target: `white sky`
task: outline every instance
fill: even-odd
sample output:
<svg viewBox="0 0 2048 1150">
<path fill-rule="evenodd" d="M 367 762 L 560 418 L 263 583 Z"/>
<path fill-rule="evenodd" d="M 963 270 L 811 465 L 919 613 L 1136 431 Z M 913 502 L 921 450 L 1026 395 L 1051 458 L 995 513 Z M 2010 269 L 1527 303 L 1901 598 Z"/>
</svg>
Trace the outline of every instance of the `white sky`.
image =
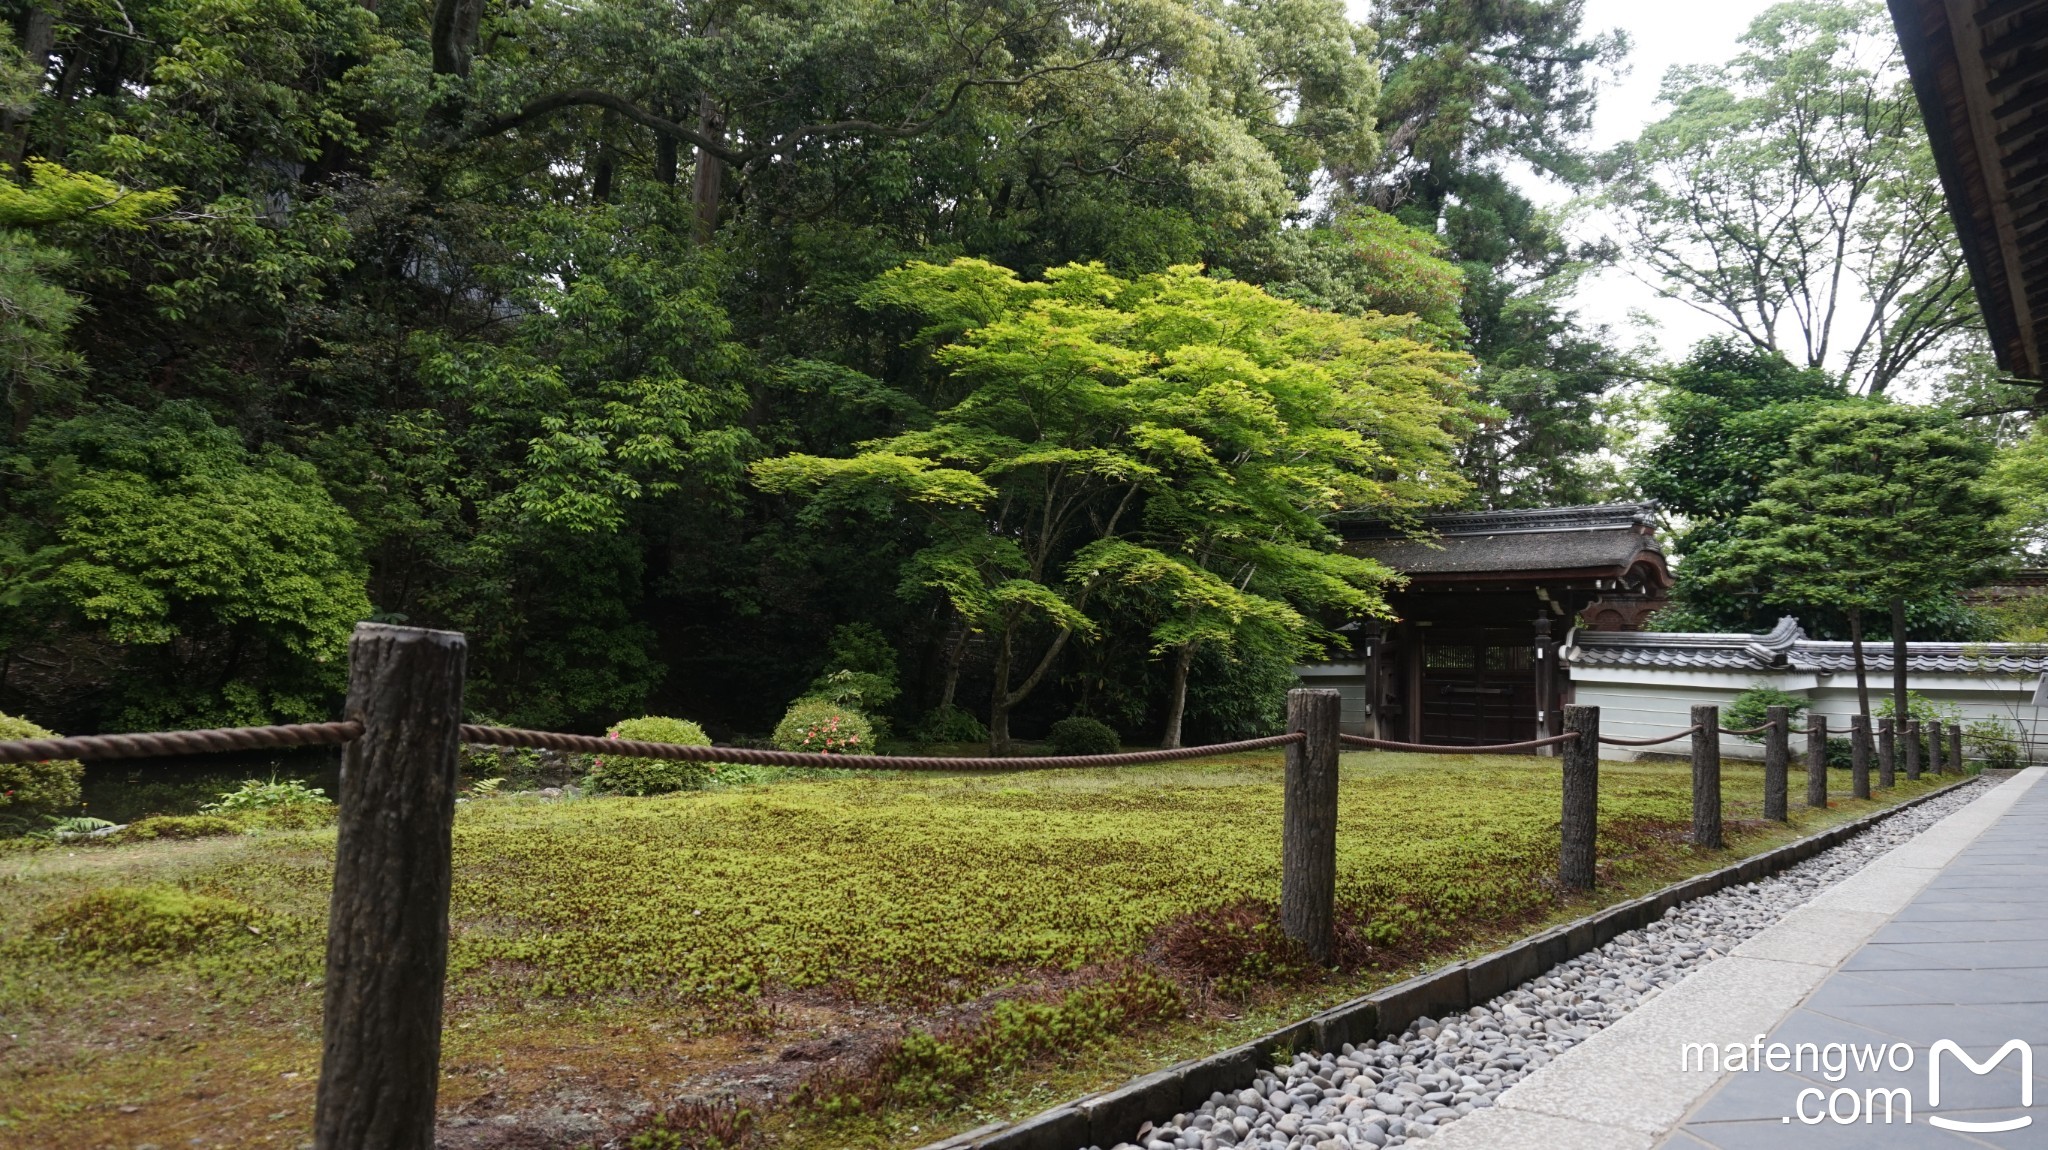
<svg viewBox="0 0 2048 1150">
<path fill-rule="evenodd" d="M 1723 62 L 1737 53 L 1737 39 L 1774 0 L 1718 0 L 1714 3 L 1685 3 L 1668 0 L 1587 0 L 1584 26 L 1587 30 L 1623 29 L 1633 42 L 1625 74 L 1599 94 L 1592 144 L 1602 149 L 1631 138 L 1666 110 L 1656 99 L 1663 76 L 1672 66 Z M 1679 301 L 1658 298 L 1645 284 L 1621 269 L 1610 269 L 1582 284 L 1576 298 L 1582 319 L 1590 324 L 1609 324 L 1618 335 L 1630 330 L 1631 312 L 1646 313 L 1656 326 L 1646 331 L 1670 358 L 1679 358 L 1699 339 L 1728 329 Z M 1563 199 L 1562 189 L 1556 189 L 1538 202 Z"/>
<path fill-rule="evenodd" d="M 1600 93 L 1591 144 L 1600 149 L 1633 137 L 1665 111 L 1655 100 L 1663 76 L 1672 66 L 1724 62 L 1737 52 L 1737 38 L 1774 0 L 1716 0 L 1710 4 L 1674 0 L 1586 0 L 1583 28 L 1588 33 L 1618 28 L 1629 34 L 1632 44 L 1623 75 L 1609 80 Z M 1589 325 L 1607 324 L 1621 341 L 1634 343 L 1633 313 L 1646 313 L 1656 326 L 1639 334 L 1650 336 L 1673 359 L 1681 356 L 1699 339 L 1727 328 L 1678 301 L 1657 298 L 1653 291 L 1621 269 L 1611 269 L 1580 284 L 1576 300 L 1581 320 Z M 1539 204 L 1561 204 L 1569 197 L 1567 191 L 1522 169 L 1508 172 Z M 1349 0 L 1354 19 L 1363 19 L 1370 0 Z"/>
</svg>

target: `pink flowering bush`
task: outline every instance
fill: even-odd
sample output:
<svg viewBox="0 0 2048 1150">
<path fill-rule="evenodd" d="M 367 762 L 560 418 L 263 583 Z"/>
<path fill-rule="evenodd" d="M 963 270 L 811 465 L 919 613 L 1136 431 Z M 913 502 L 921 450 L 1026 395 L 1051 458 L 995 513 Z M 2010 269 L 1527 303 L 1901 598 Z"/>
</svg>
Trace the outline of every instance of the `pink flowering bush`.
<svg viewBox="0 0 2048 1150">
<path fill-rule="evenodd" d="M 645 758 L 624 755 L 602 754 L 593 757 L 585 786 L 595 792 L 635 795 L 657 794 L 702 787 L 716 777 L 718 765 L 706 762 Z M 645 716 L 621 721 L 606 731 L 609 739 L 709 747 L 713 742 L 697 723 L 661 716 Z"/>
<path fill-rule="evenodd" d="M 772 740 L 775 746 L 783 750 L 832 754 L 874 753 L 873 724 L 860 710 L 824 699 L 804 698 L 793 703 L 773 733 Z"/>
</svg>

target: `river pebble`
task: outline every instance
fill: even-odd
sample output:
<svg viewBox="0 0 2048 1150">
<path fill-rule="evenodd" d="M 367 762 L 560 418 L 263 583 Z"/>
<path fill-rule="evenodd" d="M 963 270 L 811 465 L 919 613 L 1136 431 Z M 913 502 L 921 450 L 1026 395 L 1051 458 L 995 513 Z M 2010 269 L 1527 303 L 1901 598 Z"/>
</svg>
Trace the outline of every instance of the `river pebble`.
<svg viewBox="0 0 2048 1150">
<path fill-rule="evenodd" d="M 1861 835 L 1772 877 L 1673 907 L 1662 920 L 1567 962 L 1460 1016 L 1418 1019 L 1399 1038 L 1372 1045 L 1296 1055 L 1292 1064 L 1262 1072 L 1252 1086 L 1231 1094 L 1215 1093 L 1199 1110 L 1162 1119 L 1141 1129 L 1138 1142 L 1118 1144 L 1116 1150 L 1361 1150 L 1425 1142 L 1437 1129 L 1496 1101 L 1519 1080 L 1832 886 L 1979 796 L 1985 783 L 1967 786 L 1886 820 Z"/>
</svg>

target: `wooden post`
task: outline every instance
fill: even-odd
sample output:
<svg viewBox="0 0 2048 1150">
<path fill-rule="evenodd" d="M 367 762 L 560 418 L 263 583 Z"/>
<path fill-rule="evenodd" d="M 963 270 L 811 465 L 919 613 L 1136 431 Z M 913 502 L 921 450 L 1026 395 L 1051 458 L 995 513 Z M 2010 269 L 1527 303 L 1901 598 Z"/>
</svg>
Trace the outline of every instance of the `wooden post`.
<svg viewBox="0 0 2048 1150">
<path fill-rule="evenodd" d="M 1917 781 L 1921 776 L 1921 730 L 1918 721 L 1901 721 L 1900 729 L 1902 736 L 1906 776 L 1909 781 Z"/>
<path fill-rule="evenodd" d="M 1966 768 L 1963 748 L 1961 728 L 1959 724 L 1951 724 L 1947 727 L 1948 743 L 1948 762 L 1951 770 L 1962 773 Z"/>
<path fill-rule="evenodd" d="M 1869 716 L 1858 713 L 1851 718 L 1852 768 L 1852 797 L 1859 799 L 1869 799 L 1871 795 L 1870 779 L 1873 753 Z"/>
<path fill-rule="evenodd" d="M 1696 728 L 1692 737 L 1693 820 L 1691 841 L 1697 847 L 1720 850 L 1724 845 L 1722 826 L 1720 740 L 1718 707 L 1713 705 L 1696 705 L 1691 708 L 1692 723 Z"/>
<path fill-rule="evenodd" d="M 1892 789 L 1896 784 L 1896 744 L 1894 719 L 1886 717 L 1878 719 L 1878 784 L 1881 789 Z"/>
<path fill-rule="evenodd" d="M 1551 636 L 1552 621 L 1547 614 L 1540 611 L 1534 622 L 1533 654 L 1534 658 L 1533 674 L 1536 712 L 1534 738 L 1541 739 L 1551 736 L 1555 717 L 1555 671 L 1556 645 Z M 1538 754 L 1552 755 L 1557 753 L 1555 746 L 1539 748 Z"/>
<path fill-rule="evenodd" d="M 1381 716 L 1385 691 L 1382 681 L 1383 649 L 1385 645 L 1383 624 L 1377 619 L 1367 619 L 1362 626 L 1366 671 L 1365 703 L 1366 733 L 1370 738 L 1387 739 L 1391 733 L 1383 728 Z"/>
<path fill-rule="evenodd" d="M 1592 889 L 1595 881 L 1599 744 L 1599 707 L 1570 705 L 1562 708 L 1563 733 L 1577 734 L 1578 739 L 1561 744 L 1563 764 L 1560 866 L 1560 885 L 1566 890 Z"/>
<path fill-rule="evenodd" d="M 1929 773 L 1940 774 L 1944 771 L 1942 740 L 1943 736 L 1943 726 L 1937 721 L 1930 721 L 1924 724 L 1927 733 L 1928 767 Z"/>
<path fill-rule="evenodd" d="M 1824 715 L 1810 713 L 1807 717 L 1808 744 L 1807 749 L 1807 806 L 1814 808 L 1826 808 L 1828 804 L 1827 761 L 1827 721 Z"/>
<path fill-rule="evenodd" d="M 1339 693 L 1331 690 L 1294 689 L 1288 694 L 1288 730 L 1305 732 L 1307 741 L 1287 745 L 1285 774 L 1281 918 L 1287 935 L 1301 944 L 1317 963 L 1327 962 L 1331 953 L 1334 910 L 1336 825 L 1338 804 L 1338 765 L 1341 706 Z"/>
<path fill-rule="evenodd" d="M 1785 707 L 1775 706 L 1766 709 L 1768 727 L 1764 734 L 1764 790 L 1763 811 L 1765 820 L 1784 822 L 1788 819 L 1789 713 Z"/>
<path fill-rule="evenodd" d="M 433 1150 L 451 879 L 451 841 L 467 643 L 460 633 L 360 623 L 350 643 L 350 684 L 343 717 L 364 723 L 364 734 L 344 749 L 324 991 L 324 1034 L 313 1143 L 320 1150 Z"/>
</svg>

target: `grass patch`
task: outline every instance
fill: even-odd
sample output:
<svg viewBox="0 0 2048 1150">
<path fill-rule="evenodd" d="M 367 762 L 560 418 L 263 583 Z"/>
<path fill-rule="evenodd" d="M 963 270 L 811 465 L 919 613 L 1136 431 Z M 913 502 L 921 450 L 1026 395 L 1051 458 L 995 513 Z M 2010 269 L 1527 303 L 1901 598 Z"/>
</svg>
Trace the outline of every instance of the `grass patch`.
<svg viewBox="0 0 2048 1150">
<path fill-rule="evenodd" d="M 1555 759 L 1345 755 L 1339 829 L 1340 967 L 1309 965 L 1277 931 L 1281 760 L 1269 754 L 1159 767 L 989 775 L 812 777 L 650 798 L 477 800 L 459 808 L 443 1099 L 450 1145 L 487 1146 L 494 1115 L 520 1114 L 521 1145 L 578 1146 L 592 1135 L 545 1117 L 575 1110 L 657 1147 L 699 1140 L 816 1148 L 915 1144 L 1235 1041 L 1352 994 L 1926 790 L 1940 779 L 1818 812 L 1797 807 L 1789 829 L 1760 822 L 1761 770 L 1730 762 L 1723 782 L 1730 849 L 1698 853 L 1682 842 L 1690 818 L 1689 773 L 1682 763 L 1602 763 L 1600 891 L 1566 899 L 1554 889 L 1559 784 Z M 0 1106 L 0 1146 L 298 1142 L 309 1128 L 332 830 L 267 830 L 254 834 L 0 856 L 0 1043 L 11 1086 Z M 81 909 L 138 897 L 121 891 L 260 915 L 178 935 L 145 963 L 89 959 L 38 924 L 98 920 Z"/>
</svg>

